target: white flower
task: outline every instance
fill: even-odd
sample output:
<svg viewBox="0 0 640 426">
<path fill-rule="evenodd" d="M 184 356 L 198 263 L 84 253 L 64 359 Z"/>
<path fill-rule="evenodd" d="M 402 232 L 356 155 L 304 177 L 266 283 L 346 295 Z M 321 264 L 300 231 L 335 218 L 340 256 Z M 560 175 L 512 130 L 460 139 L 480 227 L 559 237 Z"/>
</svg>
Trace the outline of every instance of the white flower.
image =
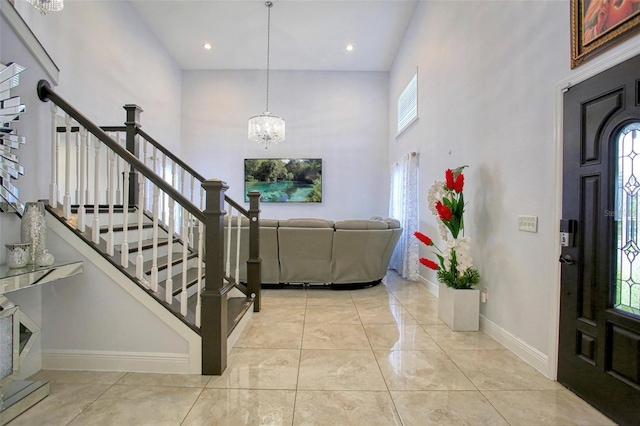
<svg viewBox="0 0 640 426">
<path fill-rule="evenodd" d="M 436 219 L 438 224 L 439 230 L 442 240 L 447 241 L 448 239 L 448 231 L 446 227 L 440 217 L 436 209 L 436 203 L 442 199 L 442 197 L 447 196 L 447 192 L 444 190 L 445 186 L 445 181 L 435 181 L 433 185 L 429 188 L 427 201 L 429 209 Z"/>
<path fill-rule="evenodd" d="M 469 254 L 470 244 L 470 237 L 461 237 L 461 238 L 449 240 L 443 253 L 444 261 L 444 266 L 446 270 L 451 270 L 451 262 L 454 252 L 456 259 L 456 270 L 459 277 L 462 277 L 467 270 L 472 267 L 473 260 Z"/>
</svg>

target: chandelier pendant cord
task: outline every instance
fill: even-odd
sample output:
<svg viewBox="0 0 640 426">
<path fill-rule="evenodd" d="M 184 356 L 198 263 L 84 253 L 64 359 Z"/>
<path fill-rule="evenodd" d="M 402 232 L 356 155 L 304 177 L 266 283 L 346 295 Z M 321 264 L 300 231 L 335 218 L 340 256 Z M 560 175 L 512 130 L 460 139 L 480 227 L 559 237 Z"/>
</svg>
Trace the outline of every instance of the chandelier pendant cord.
<svg viewBox="0 0 640 426">
<path fill-rule="evenodd" d="M 266 85 L 266 111 L 269 112 L 269 84 L 270 62 L 270 18 L 272 3 L 270 0 L 265 3 L 268 8 L 268 23 L 267 46 L 267 62 Z"/>
</svg>

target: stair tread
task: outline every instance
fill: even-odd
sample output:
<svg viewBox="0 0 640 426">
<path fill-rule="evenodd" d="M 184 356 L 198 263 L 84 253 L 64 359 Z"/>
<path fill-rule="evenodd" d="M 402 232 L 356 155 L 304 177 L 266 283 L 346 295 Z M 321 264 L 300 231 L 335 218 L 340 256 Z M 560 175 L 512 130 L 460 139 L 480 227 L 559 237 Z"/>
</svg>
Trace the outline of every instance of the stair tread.
<svg viewBox="0 0 640 426">
<path fill-rule="evenodd" d="M 114 223 L 113 227 L 113 231 L 116 232 L 123 232 L 124 228 L 123 224 L 115 225 Z M 128 230 L 136 230 L 139 228 L 138 223 L 129 223 L 127 227 Z M 101 233 L 107 233 L 109 230 L 109 225 L 102 225 L 99 229 L 100 234 Z M 153 228 L 153 223 L 143 223 L 143 229 L 148 229 Z"/>
<path fill-rule="evenodd" d="M 187 288 L 189 288 L 197 283 L 198 273 L 198 267 L 192 267 L 192 268 L 187 269 L 186 279 L 187 277 Z M 181 291 L 183 272 L 180 272 L 172 277 L 173 281 L 173 292 L 174 296 L 180 293 Z M 166 287 L 166 280 L 160 282 L 159 284 L 164 290 Z M 204 268 L 202 274 L 202 278 L 204 281 Z"/>
<path fill-rule="evenodd" d="M 138 240 L 128 242 L 129 247 L 128 248 L 128 253 L 134 253 L 138 251 Z M 153 248 L 153 239 L 142 240 L 142 250 L 147 250 Z M 164 246 L 168 245 L 169 238 L 158 238 L 157 243 L 158 247 Z M 177 237 L 174 237 L 173 242 L 178 244 L 181 240 Z M 119 252 L 121 252 L 121 244 L 115 249 Z"/>
<path fill-rule="evenodd" d="M 165 302 L 164 291 L 165 280 L 159 284 L 159 292 L 152 292 L 147 289 L 148 293 L 191 327 L 194 331 L 198 331 L 195 326 L 195 313 L 198 296 L 197 292 L 187 299 L 187 313 L 184 317 L 180 313 L 180 297 L 183 272 L 181 266 L 177 266 L 179 272 L 173 276 L 174 284 L 174 296 L 169 304 Z M 54 208 L 48 207 L 48 209 L 70 228 L 75 230 L 78 236 L 83 238 L 88 245 L 102 252 L 104 256 L 112 261 L 120 268 L 118 260 L 119 255 L 110 256 L 104 255 L 106 248 L 105 240 L 101 238 L 99 244 L 91 243 L 91 227 L 86 227 L 84 232 L 78 232 L 75 224 L 76 220 L 75 216 L 66 221 L 62 216 L 62 211 L 59 207 Z M 228 336 L 232 331 L 239 321 L 252 305 L 252 299 L 245 297 L 229 297 L 227 307 Z M 189 267 L 186 272 L 188 287 L 193 286 L 197 281 L 198 267 Z M 172 265 L 179 265 L 183 260 L 183 254 L 180 250 L 172 253 Z M 158 270 L 167 269 L 168 256 L 158 256 L 157 261 Z M 144 262 L 143 270 L 147 280 L 154 261 L 151 259 Z M 131 262 L 128 268 L 122 270 L 132 279 L 135 275 L 135 266 Z M 137 251 L 137 240 L 128 244 L 132 246 L 129 251 Z M 187 256 L 188 260 L 197 257 L 198 253 L 189 251 Z M 158 244 L 168 244 L 168 238 L 158 238 Z M 101 206 L 99 212 L 108 213 L 108 206 Z M 100 233 L 108 232 L 108 226 L 100 226 Z M 139 225 L 131 223 L 127 229 L 137 229 Z M 123 229 L 122 225 L 114 225 L 114 231 Z M 152 244 L 153 240 L 143 240 L 143 245 Z M 149 228 L 154 225 L 145 222 L 142 227 Z M 116 206 L 114 211 L 121 213 L 123 209 Z M 87 211 L 93 211 L 93 206 L 87 206 Z M 73 210 L 77 214 L 78 207 L 74 205 Z M 129 211 L 137 211 L 132 206 Z M 176 236 L 173 241 L 181 241 Z M 204 270 L 202 279 L 204 283 Z M 118 252 L 120 247 L 117 247 Z"/>
<path fill-rule="evenodd" d="M 165 269 L 168 264 L 168 256 L 159 256 L 157 259 L 157 265 L 159 270 Z M 182 262 L 182 251 L 172 252 L 172 264 L 174 265 Z M 153 264 L 153 259 L 149 259 L 143 263 L 143 269 L 147 275 L 150 275 Z M 188 253 L 187 260 L 191 259 L 197 256 L 197 253 Z"/>
</svg>

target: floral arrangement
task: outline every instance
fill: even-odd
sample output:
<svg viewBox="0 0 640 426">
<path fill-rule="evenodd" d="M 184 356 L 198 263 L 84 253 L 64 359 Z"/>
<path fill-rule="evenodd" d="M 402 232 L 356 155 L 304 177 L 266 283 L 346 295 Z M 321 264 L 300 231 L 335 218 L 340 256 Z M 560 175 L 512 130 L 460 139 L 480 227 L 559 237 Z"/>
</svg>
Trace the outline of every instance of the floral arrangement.
<svg viewBox="0 0 640 426">
<path fill-rule="evenodd" d="M 437 220 L 442 239 L 447 242 L 447 247 L 442 251 L 434 244 L 431 238 L 420 232 L 413 233 L 424 244 L 435 248 L 438 252 L 434 252 L 440 263 L 438 263 L 426 258 L 420 258 L 420 264 L 437 271 L 438 280 L 448 286 L 457 289 L 468 289 L 479 282 L 479 272 L 472 267 L 472 259 L 469 254 L 470 237 L 460 236 L 464 228 L 463 216 L 465 204 L 463 194 L 464 180 L 463 169 L 468 166 L 462 166 L 453 170 L 449 169 L 445 171 L 445 181 L 436 181 L 431 187 L 428 194 L 428 200 L 429 208 Z"/>
</svg>

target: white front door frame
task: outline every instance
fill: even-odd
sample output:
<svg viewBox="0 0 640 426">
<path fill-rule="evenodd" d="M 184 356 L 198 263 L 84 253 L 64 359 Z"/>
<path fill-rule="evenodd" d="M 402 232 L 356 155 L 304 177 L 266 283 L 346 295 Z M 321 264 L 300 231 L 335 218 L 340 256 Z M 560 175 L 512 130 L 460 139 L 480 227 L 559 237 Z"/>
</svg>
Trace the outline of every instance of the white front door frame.
<svg viewBox="0 0 640 426">
<path fill-rule="evenodd" d="M 561 81 L 554 86 L 555 121 L 554 125 L 555 153 L 555 175 L 556 189 L 555 200 L 554 225 L 558 241 L 554 251 L 554 259 L 559 259 L 561 252 L 559 241 L 559 224 L 562 217 L 562 187 L 563 165 L 563 94 L 568 88 L 600 73 L 635 56 L 640 54 L 640 38 L 636 38 L 634 42 L 623 48 L 615 55 L 603 60 L 595 61 L 591 64 L 582 67 L 569 77 Z M 557 380 L 558 343 L 559 329 L 560 297 L 561 279 L 559 262 L 555 262 L 553 267 L 555 271 L 556 281 L 552 288 L 550 296 L 550 327 L 548 339 L 548 370 L 545 374 L 553 380 Z"/>
</svg>

